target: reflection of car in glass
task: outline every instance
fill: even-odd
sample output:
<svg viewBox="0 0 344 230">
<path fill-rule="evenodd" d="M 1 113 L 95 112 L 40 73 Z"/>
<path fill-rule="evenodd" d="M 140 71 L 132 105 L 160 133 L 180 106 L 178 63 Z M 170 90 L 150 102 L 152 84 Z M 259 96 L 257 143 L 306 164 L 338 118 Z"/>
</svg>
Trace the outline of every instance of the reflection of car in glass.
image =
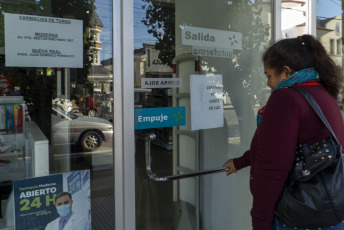
<svg viewBox="0 0 344 230">
<path fill-rule="evenodd" d="M 80 108 L 83 114 L 85 115 L 92 116 L 96 116 L 98 113 L 98 108 L 102 103 L 104 99 L 104 96 L 100 95 L 92 95 L 90 96 L 89 96 L 84 99 L 84 103 L 80 106 L 82 108 Z"/>
<path fill-rule="evenodd" d="M 73 108 L 72 103 L 70 100 L 61 98 L 56 98 L 52 100 L 52 105 L 56 105 L 62 107 L 64 110 L 65 111 L 69 112 L 72 111 Z"/>
<path fill-rule="evenodd" d="M 54 140 L 53 143 L 57 145 L 66 145 L 66 136 L 69 136 L 69 144 L 76 145 L 80 145 L 84 152 L 88 152 L 100 147 L 104 141 L 111 142 L 113 134 L 113 125 L 108 121 L 104 119 L 96 117 L 82 116 L 78 116 L 70 113 L 66 111 L 61 107 L 53 104 L 52 108 L 53 136 Z"/>
<path fill-rule="evenodd" d="M 104 112 L 106 113 L 102 113 L 101 116 L 102 118 L 107 120 L 113 124 L 114 120 L 113 119 L 114 117 L 112 112 Z"/>
</svg>

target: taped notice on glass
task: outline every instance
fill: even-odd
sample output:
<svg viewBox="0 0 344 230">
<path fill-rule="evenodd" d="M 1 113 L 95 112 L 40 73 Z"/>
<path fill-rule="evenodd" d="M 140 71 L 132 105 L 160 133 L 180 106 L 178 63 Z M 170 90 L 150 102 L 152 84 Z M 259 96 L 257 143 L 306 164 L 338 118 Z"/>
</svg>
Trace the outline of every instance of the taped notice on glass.
<svg viewBox="0 0 344 230">
<path fill-rule="evenodd" d="M 63 18 L 46 17 L 34 15 L 12 14 L 5 13 L 5 53 L 6 57 L 5 66 L 22 67 L 53 67 L 76 68 L 83 68 L 83 24 L 82 20 L 67 19 Z"/>
<path fill-rule="evenodd" d="M 223 86 L 222 75 L 191 75 L 190 78 L 191 107 L 191 129 L 194 130 L 207 129 L 214 128 L 223 127 L 224 123 L 223 108 Z"/>
</svg>

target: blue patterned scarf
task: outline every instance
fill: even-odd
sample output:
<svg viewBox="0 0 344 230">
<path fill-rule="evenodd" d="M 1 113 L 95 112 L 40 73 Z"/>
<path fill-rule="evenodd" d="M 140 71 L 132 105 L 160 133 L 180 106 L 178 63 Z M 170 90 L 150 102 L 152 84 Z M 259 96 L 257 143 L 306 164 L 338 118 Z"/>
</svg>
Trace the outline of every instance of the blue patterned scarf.
<svg viewBox="0 0 344 230">
<path fill-rule="evenodd" d="M 273 91 L 279 88 L 288 87 L 292 86 L 296 84 L 301 84 L 305 82 L 314 80 L 318 81 L 320 80 L 319 77 L 318 73 L 313 66 L 312 68 L 308 68 L 300 70 L 291 75 L 286 79 L 281 81 L 273 90 Z M 258 126 L 262 118 L 265 107 L 265 106 L 258 111 L 257 118 L 257 126 Z"/>
</svg>

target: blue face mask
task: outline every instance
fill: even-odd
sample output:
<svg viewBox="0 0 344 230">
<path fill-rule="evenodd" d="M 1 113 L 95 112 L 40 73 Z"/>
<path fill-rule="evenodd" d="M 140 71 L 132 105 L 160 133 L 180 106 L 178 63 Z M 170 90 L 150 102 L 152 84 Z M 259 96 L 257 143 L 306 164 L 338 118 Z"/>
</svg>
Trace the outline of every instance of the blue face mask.
<svg viewBox="0 0 344 230">
<path fill-rule="evenodd" d="M 70 205 L 63 205 L 58 207 L 57 208 L 57 213 L 62 217 L 63 217 L 67 216 L 70 212 L 71 210 Z"/>
</svg>

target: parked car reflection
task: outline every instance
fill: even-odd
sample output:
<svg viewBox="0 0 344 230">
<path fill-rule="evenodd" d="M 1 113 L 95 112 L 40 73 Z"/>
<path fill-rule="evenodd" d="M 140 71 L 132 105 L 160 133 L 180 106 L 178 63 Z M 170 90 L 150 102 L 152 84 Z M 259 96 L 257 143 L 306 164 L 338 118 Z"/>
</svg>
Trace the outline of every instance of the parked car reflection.
<svg viewBox="0 0 344 230">
<path fill-rule="evenodd" d="M 52 109 L 52 145 L 67 145 L 67 144 L 80 146 L 84 152 L 89 152 L 97 148 L 101 147 L 104 142 L 111 142 L 113 135 L 113 125 L 108 121 L 102 118 L 71 114 L 68 110 L 69 108 L 65 109 L 59 105 L 53 102 Z"/>
<path fill-rule="evenodd" d="M 99 113 L 99 108 L 102 104 L 103 100 L 104 102 L 105 96 L 103 95 L 98 95 L 94 94 L 96 95 L 91 95 L 84 98 L 83 102 L 80 104 L 80 108 L 81 112 L 85 115 L 92 116 L 97 116 Z"/>
</svg>

